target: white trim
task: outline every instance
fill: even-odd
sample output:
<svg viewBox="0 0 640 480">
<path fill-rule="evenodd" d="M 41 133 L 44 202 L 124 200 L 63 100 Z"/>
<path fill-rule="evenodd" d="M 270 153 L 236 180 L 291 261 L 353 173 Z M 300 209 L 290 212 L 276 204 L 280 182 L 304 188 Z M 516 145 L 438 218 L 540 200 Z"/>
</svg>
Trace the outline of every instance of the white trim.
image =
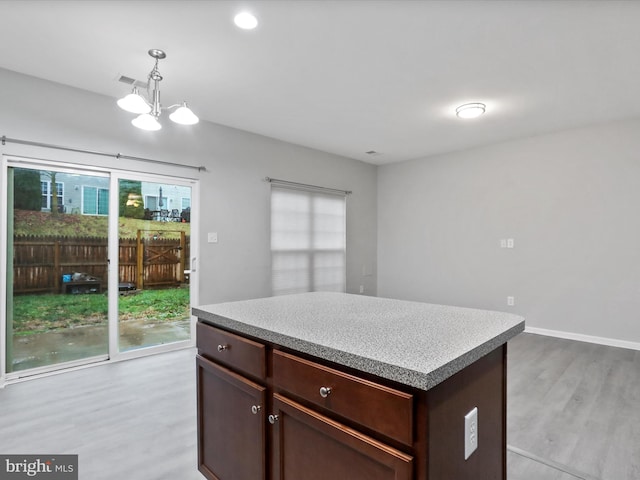
<svg viewBox="0 0 640 480">
<path fill-rule="evenodd" d="M 71 160 L 53 160 L 49 158 L 43 158 L 36 155 L 30 156 L 21 153 L 15 154 L 5 153 L 4 155 L 14 164 L 20 168 L 27 168 L 38 169 L 38 166 L 45 165 L 55 166 L 57 171 L 65 173 L 78 173 L 78 170 L 91 172 L 90 175 L 97 176 L 101 174 L 106 177 L 113 173 L 120 173 L 124 175 L 128 175 L 138 174 L 148 176 L 155 176 L 160 178 L 171 178 L 172 182 L 176 179 L 187 182 L 198 181 L 200 177 L 179 174 L 174 172 L 154 174 L 147 171 L 136 170 L 134 165 L 127 164 L 128 168 L 108 167 L 97 165 L 93 165 L 82 161 L 82 157 L 77 163 Z"/>
<path fill-rule="evenodd" d="M 7 272 L 7 226 L 8 214 L 5 199 L 0 202 L 4 207 L 0 207 L 0 283 L 3 287 L 0 287 L 0 388 L 3 388 L 5 384 L 6 358 L 6 347 L 7 343 L 6 332 L 6 318 Z M 6 155 L 2 155 L 2 161 L 0 173 L 0 195 L 7 195 L 8 189 L 7 177 L 8 167 L 8 159 Z"/>
<path fill-rule="evenodd" d="M 108 239 L 109 237 L 108 250 L 108 340 L 109 361 L 116 361 L 120 360 L 119 353 L 119 331 L 118 316 L 119 290 L 118 286 L 119 280 L 119 184 L 119 177 L 117 172 L 110 176 L 109 191 Z M 110 213 L 116 212 L 115 216 Z"/>
<path fill-rule="evenodd" d="M 10 383 L 14 381 L 24 380 L 45 375 L 55 371 L 73 369 L 87 364 L 102 363 L 108 360 L 108 355 L 106 354 L 96 355 L 98 356 L 82 358 L 65 362 L 49 364 L 43 366 L 14 371 L 6 374 L 7 382 Z"/>
<path fill-rule="evenodd" d="M 190 255 L 191 253 L 190 266 L 192 269 L 189 275 L 190 295 L 190 307 L 192 308 L 200 305 L 199 297 L 200 285 L 199 264 L 198 266 L 200 247 L 199 249 L 200 228 L 199 230 L 200 220 L 200 180 L 191 181 L 190 231 Z M 197 317 L 191 314 L 191 346 L 196 347 L 196 331 Z"/>
<path fill-rule="evenodd" d="M 191 269 L 189 287 L 190 308 L 199 305 L 199 284 L 196 264 L 199 252 L 198 245 L 199 232 L 198 228 L 199 214 L 198 210 L 199 202 L 199 180 L 195 179 L 172 177 L 171 175 L 120 171 L 114 171 L 111 178 L 110 191 L 118 193 L 110 196 L 110 209 L 115 208 L 115 212 L 119 208 L 119 183 L 121 179 L 143 181 L 168 185 L 177 185 L 190 188 L 192 205 L 196 207 L 192 212 L 190 223 L 190 237 Z M 174 342 L 162 345 L 151 345 L 121 352 L 119 348 L 119 326 L 118 309 L 119 295 L 115 294 L 115 299 L 109 298 L 109 315 L 110 357 L 114 360 L 121 360 L 188 347 L 193 347 L 196 343 L 196 328 L 197 318 L 191 314 L 191 323 L 190 340 Z M 109 289 L 118 292 L 118 281 L 119 261 L 118 246 L 117 243 L 109 252 L 110 262 L 109 267 L 114 273 L 109 276 Z M 117 216 L 109 225 L 110 238 L 113 233 L 117 239 L 119 223 Z"/>
<path fill-rule="evenodd" d="M 526 326 L 524 332 L 529 333 L 572 340 L 621 348 L 636 350 L 640 350 L 640 342 L 634 342 L 610 338 L 594 336 L 548 329 Z"/>
<path fill-rule="evenodd" d="M 97 166 L 93 167 L 89 165 L 82 165 L 61 161 L 16 155 L 6 154 L 8 163 L 17 168 L 23 168 L 37 170 L 43 170 L 41 166 L 49 166 L 56 170 L 56 172 L 70 174 L 76 174 L 80 171 L 92 176 L 107 177 L 110 175 L 111 169 Z"/>
<path fill-rule="evenodd" d="M 108 267 L 109 277 L 109 354 L 102 357 L 97 357 L 27 370 L 10 374 L 6 374 L 6 309 L 0 306 L 0 388 L 7 384 L 103 364 L 147 356 L 152 354 L 195 347 L 195 327 L 197 320 L 195 316 L 191 315 L 191 339 L 162 345 L 154 345 L 124 352 L 118 352 L 118 280 L 116 272 L 118 272 L 118 242 L 109 241 L 108 254 L 111 261 Z M 37 169 L 43 166 L 50 166 L 63 173 L 76 173 L 80 171 L 89 175 L 106 177 L 110 178 L 109 199 L 109 212 L 117 212 L 119 207 L 118 197 L 119 179 L 126 178 L 160 183 L 162 182 L 179 185 L 191 188 L 191 202 L 192 210 L 191 219 L 190 246 L 193 266 L 190 276 L 190 307 L 199 305 L 199 284 L 196 265 L 198 255 L 199 187 L 199 179 L 169 174 L 140 173 L 139 171 L 89 166 L 13 155 L 3 154 L 0 175 L 0 192 L 7 192 L 7 171 L 10 166 Z M 7 208 L 0 208 L 0 277 L 4 286 L 7 272 Z M 109 215 L 109 238 L 118 238 L 118 215 Z M 0 305 L 6 305 L 6 287 L 0 287 Z"/>
<path fill-rule="evenodd" d="M 7 385 L 15 384 L 37 379 L 44 378 L 66 373 L 95 367 L 104 366 L 122 361 L 131 360 L 137 358 L 141 358 L 151 355 L 147 354 L 145 355 L 129 356 L 129 357 L 117 359 L 108 359 L 101 361 L 95 361 L 91 363 L 85 363 L 74 366 L 70 366 L 67 368 L 60 368 L 32 375 L 15 378 L 7 381 L 6 384 L 0 385 L 0 389 Z M 171 349 L 165 349 L 161 351 L 154 350 L 154 353 L 167 353 L 172 351 L 187 350 L 195 347 L 184 342 L 180 342 L 179 346 Z M 167 344 L 171 346 L 176 344 Z"/>
<path fill-rule="evenodd" d="M 41 197 L 44 196 L 46 200 L 46 206 L 40 208 L 42 209 L 51 210 L 52 196 L 52 184 L 51 180 L 40 180 L 41 188 Z M 63 207 L 65 206 L 64 201 L 65 200 L 64 195 L 65 189 L 64 182 L 55 181 L 56 186 L 55 190 L 56 192 L 56 196 L 61 199 L 58 205 Z M 57 193 L 57 185 L 62 185 L 62 195 L 58 196 Z M 42 193 L 42 186 L 43 182 L 47 186 L 46 193 Z"/>
<path fill-rule="evenodd" d="M 178 341 L 164 344 L 157 344 L 137 347 L 117 353 L 118 362 L 119 361 L 149 356 L 152 354 L 161 353 L 190 348 L 194 346 L 190 338 L 189 340 Z M 193 330 L 191 336 L 195 337 L 195 330 Z"/>
</svg>

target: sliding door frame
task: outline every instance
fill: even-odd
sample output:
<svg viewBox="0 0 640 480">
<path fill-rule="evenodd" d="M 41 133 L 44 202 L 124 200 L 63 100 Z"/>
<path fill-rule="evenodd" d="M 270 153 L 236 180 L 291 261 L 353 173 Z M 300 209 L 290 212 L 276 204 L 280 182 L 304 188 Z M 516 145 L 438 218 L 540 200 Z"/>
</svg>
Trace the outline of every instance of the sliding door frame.
<svg viewBox="0 0 640 480">
<path fill-rule="evenodd" d="M 6 379 L 7 337 L 6 327 L 7 293 L 8 286 L 5 284 L 8 277 L 7 259 L 8 249 L 8 206 L 4 200 L 1 200 L 0 205 L 0 277 L 4 286 L 0 288 L 0 388 L 5 387 Z M 3 154 L 0 170 L 0 195 L 8 197 L 8 158 Z"/>
<path fill-rule="evenodd" d="M 66 370 L 150 355 L 167 351 L 182 349 L 195 346 L 195 334 L 196 316 L 190 315 L 191 336 L 189 340 L 142 348 L 120 353 L 118 342 L 118 301 L 119 243 L 118 238 L 119 180 L 123 178 L 175 184 L 191 187 L 190 250 L 190 307 L 198 305 L 199 278 L 197 265 L 199 250 L 199 179 L 189 176 L 180 176 L 173 174 L 154 174 L 143 172 L 134 168 L 130 170 L 126 169 L 109 168 L 78 163 L 20 155 L 2 154 L 0 170 L 0 196 L 8 195 L 8 168 L 13 167 L 18 168 L 22 165 L 34 167 L 50 167 L 58 171 L 78 171 L 110 178 L 109 211 L 117 214 L 109 214 L 108 227 L 108 272 L 109 276 L 108 291 L 108 354 L 106 359 L 87 359 L 91 362 L 77 361 L 54 365 L 49 368 L 37 368 L 26 371 L 29 375 L 7 374 L 7 321 L 6 312 L 8 287 L 5 283 L 9 269 L 14 267 L 8 264 L 8 207 L 5 201 L 0 201 L 0 277 L 4 286 L 0 288 L 0 388 L 4 387 L 8 382 L 17 381 L 25 377 L 34 378 Z"/>
<path fill-rule="evenodd" d="M 111 175 L 110 191 L 115 193 L 109 197 L 109 211 L 117 212 L 119 208 L 119 185 L 121 179 L 162 183 L 169 183 L 182 186 L 187 186 L 191 188 L 192 214 L 190 220 L 190 262 L 191 270 L 195 275 L 190 275 L 190 307 L 198 305 L 198 293 L 199 288 L 197 270 L 198 250 L 196 244 L 199 207 L 194 202 L 198 197 L 198 181 L 194 180 L 121 170 L 116 170 Z M 158 353 L 186 348 L 195 346 L 195 327 L 197 320 L 194 315 L 190 315 L 190 340 L 179 341 L 160 345 L 149 346 L 121 352 L 119 346 L 119 325 L 118 310 L 119 294 L 109 295 L 109 358 L 116 361 L 140 357 L 154 353 Z M 119 241 L 109 242 L 109 291 L 118 292 L 119 272 Z M 118 215 L 109 215 L 109 232 L 110 238 L 118 239 Z"/>
</svg>

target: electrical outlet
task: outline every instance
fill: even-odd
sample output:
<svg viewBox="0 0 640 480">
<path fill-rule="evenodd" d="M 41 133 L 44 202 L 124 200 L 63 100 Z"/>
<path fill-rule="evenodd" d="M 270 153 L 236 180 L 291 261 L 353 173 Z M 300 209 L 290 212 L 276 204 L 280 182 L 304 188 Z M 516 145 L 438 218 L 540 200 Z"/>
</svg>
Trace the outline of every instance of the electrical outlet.
<svg viewBox="0 0 640 480">
<path fill-rule="evenodd" d="M 464 427 L 465 460 L 467 460 L 478 447 L 478 410 L 476 406 L 465 416 Z"/>
<path fill-rule="evenodd" d="M 508 296 L 507 299 L 507 305 L 510 306 L 514 306 L 515 304 L 515 300 L 513 296 Z"/>
<path fill-rule="evenodd" d="M 362 285 L 360 285 L 359 292 L 361 294 L 365 293 L 364 292 L 364 286 Z"/>
<path fill-rule="evenodd" d="M 217 243 L 218 241 L 218 236 L 217 232 L 209 232 L 208 235 L 208 243 Z"/>
<path fill-rule="evenodd" d="M 507 248 L 507 239 L 503 239 L 505 238 L 501 239 L 500 240 L 500 248 Z"/>
<path fill-rule="evenodd" d="M 514 239 L 512 238 L 508 238 L 507 241 L 507 248 L 512 249 L 514 248 Z"/>
</svg>

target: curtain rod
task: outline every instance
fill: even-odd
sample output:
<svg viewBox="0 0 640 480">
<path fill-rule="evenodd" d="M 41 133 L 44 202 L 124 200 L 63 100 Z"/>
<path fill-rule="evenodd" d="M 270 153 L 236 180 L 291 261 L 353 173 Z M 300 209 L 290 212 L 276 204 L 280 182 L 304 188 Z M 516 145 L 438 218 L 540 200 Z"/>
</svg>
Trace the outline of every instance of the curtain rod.
<svg viewBox="0 0 640 480">
<path fill-rule="evenodd" d="M 29 141 L 11 138 L 2 135 L 1 140 L 2 145 L 6 145 L 6 142 L 32 146 L 43 147 L 48 148 L 88 154 L 100 156 L 112 157 L 119 159 L 133 160 L 186 168 L 195 169 L 199 171 L 206 171 L 205 166 L 197 166 L 164 161 L 134 156 L 124 155 L 120 153 L 112 153 L 82 149 L 56 145 L 45 143 Z"/>
<path fill-rule="evenodd" d="M 277 179 L 269 177 L 265 177 L 264 181 L 280 185 L 302 188 L 342 194 L 345 195 L 349 195 L 353 193 L 352 191 L 343 190 L 324 187 L 306 184 Z"/>
</svg>

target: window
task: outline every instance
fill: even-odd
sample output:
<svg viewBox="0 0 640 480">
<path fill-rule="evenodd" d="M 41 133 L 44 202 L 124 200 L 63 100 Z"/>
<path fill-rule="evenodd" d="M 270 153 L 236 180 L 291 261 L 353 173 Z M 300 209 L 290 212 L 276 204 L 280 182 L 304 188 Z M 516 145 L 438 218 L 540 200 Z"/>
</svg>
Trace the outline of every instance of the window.
<svg viewBox="0 0 640 480">
<path fill-rule="evenodd" d="M 272 262 L 272 287 L 274 295 L 315 291 L 345 291 L 346 263 L 346 201 L 344 195 L 282 187 L 272 184 L 271 197 L 271 240 Z"/>
<path fill-rule="evenodd" d="M 145 207 L 152 211 L 167 209 L 168 207 L 167 197 L 163 195 L 161 199 L 159 196 L 154 196 L 146 195 L 145 198 Z"/>
<path fill-rule="evenodd" d="M 86 215 L 108 215 L 109 190 L 97 187 L 83 186 L 82 209 L 82 213 Z"/>
<path fill-rule="evenodd" d="M 188 208 L 190 208 L 191 201 L 190 197 L 182 197 L 181 200 L 181 209 L 184 210 Z"/>
<path fill-rule="evenodd" d="M 47 210 L 51 209 L 52 198 L 51 181 L 41 181 L 41 187 L 42 201 L 41 208 Z M 58 199 L 58 203 L 59 209 L 63 208 L 63 202 L 64 184 L 60 182 L 56 182 L 56 191 Z"/>
</svg>

